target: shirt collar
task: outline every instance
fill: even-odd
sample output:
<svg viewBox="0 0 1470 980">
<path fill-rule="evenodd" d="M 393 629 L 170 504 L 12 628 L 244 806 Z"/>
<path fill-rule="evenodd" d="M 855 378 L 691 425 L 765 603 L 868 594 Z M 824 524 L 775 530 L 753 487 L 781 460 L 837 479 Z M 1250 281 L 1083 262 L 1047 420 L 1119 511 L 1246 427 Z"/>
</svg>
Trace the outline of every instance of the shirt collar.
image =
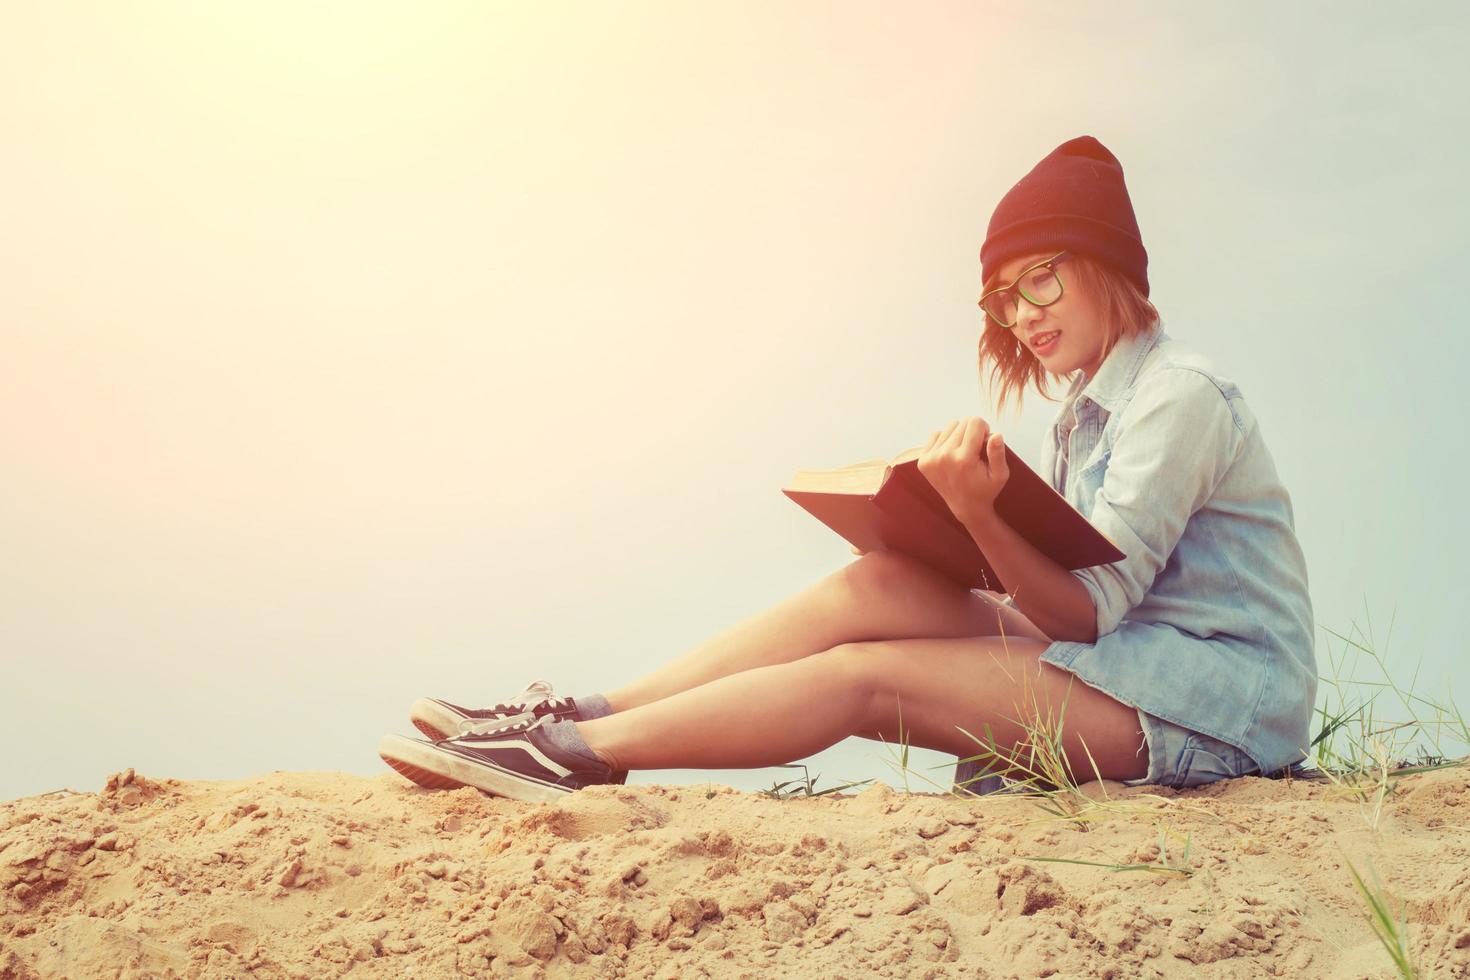
<svg viewBox="0 0 1470 980">
<path fill-rule="evenodd" d="M 1132 336 L 1121 336 L 1101 365 L 1095 375 L 1089 380 L 1079 371 L 1071 386 L 1069 397 L 1075 400 L 1084 396 L 1111 414 L 1122 395 L 1132 387 L 1139 373 L 1144 359 L 1164 335 L 1162 322 L 1158 321 Z"/>
</svg>

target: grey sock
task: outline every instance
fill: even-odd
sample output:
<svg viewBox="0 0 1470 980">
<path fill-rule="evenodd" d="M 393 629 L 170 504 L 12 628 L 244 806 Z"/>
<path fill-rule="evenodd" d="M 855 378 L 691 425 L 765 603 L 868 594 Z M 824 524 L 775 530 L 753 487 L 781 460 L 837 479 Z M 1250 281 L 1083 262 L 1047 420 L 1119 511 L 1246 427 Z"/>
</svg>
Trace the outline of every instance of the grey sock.
<svg viewBox="0 0 1470 980">
<path fill-rule="evenodd" d="M 593 694 L 573 698 L 579 712 L 584 720 L 588 720 L 613 714 L 609 701 L 601 694 Z"/>
<path fill-rule="evenodd" d="M 586 758 L 603 766 L 602 760 L 591 749 L 581 735 L 574 722 L 567 718 L 544 725 L 543 730 L 552 742 L 564 750 Z"/>
</svg>

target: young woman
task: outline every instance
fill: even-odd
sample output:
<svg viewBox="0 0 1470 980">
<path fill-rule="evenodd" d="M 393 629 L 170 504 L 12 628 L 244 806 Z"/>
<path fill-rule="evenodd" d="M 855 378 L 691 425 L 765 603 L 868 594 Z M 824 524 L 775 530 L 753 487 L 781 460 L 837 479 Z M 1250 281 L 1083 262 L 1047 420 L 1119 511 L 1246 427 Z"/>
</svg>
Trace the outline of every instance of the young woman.
<svg viewBox="0 0 1470 980">
<path fill-rule="evenodd" d="M 540 680 L 505 703 L 478 710 L 423 698 L 411 710 L 412 721 L 432 740 L 384 737 L 379 754 L 404 776 L 428 787 L 472 786 L 519 800 L 552 800 L 586 785 L 622 781 L 630 769 L 759 767 L 799 760 L 854 734 L 974 757 L 987 726 L 1002 756 L 1026 757 L 1025 721 L 1062 721 L 1062 745 L 1074 776 L 1184 787 L 1252 773 L 1271 774 L 1306 757 L 1317 676 L 1305 561 L 1295 535 L 1292 505 L 1241 391 L 1198 353 L 1167 335 L 1148 297 L 1147 258 L 1118 160 L 1097 140 L 1084 136 L 1065 142 L 1039 163 L 999 201 L 982 246 L 980 369 L 990 362 L 1002 410 L 1008 396 L 1062 377 L 1071 385 L 1043 445 L 1040 473 L 1127 554 L 1121 562 L 1070 571 L 1049 560 L 996 516 L 992 503 L 1007 480 L 1002 436 L 977 417 L 954 421 L 932 433 L 918 466 L 979 543 L 1012 593 L 968 591 L 898 552 L 871 552 L 648 675 L 608 694 L 562 699 Z M 985 788 L 995 788 L 1002 768 L 991 759 Z M 978 764 L 956 773 L 962 783 L 982 770 Z"/>
</svg>

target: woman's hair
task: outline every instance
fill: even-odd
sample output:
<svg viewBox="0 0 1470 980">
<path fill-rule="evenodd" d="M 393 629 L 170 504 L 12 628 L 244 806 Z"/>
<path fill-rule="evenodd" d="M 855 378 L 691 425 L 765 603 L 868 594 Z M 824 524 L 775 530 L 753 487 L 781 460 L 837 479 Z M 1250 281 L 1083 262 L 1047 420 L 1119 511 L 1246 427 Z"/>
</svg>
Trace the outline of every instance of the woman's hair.
<svg viewBox="0 0 1470 980">
<path fill-rule="evenodd" d="M 1058 270 L 1066 288 L 1081 290 L 1097 298 L 1104 320 L 1106 336 L 1102 356 L 1104 360 L 1122 336 L 1131 336 L 1154 325 L 1159 319 L 1159 312 L 1134 282 L 1110 266 L 1083 253 L 1073 252 Z M 982 311 L 984 327 L 979 343 L 978 366 L 982 376 L 987 358 L 993 362 L 991 374 L 992 388 L 998 396 L 997 410 L 1003 413 L 1007 399 L 1014 393 L 1019 409 L 1026 388 L 1033 385 L 1042 397 L 1056 401 L 1045 389 L 1055 377 L 1017 336 L 1015 330 L 1001 327 Z M 982 286 L 982 291 L 987 291 L 999 284 L 995 275 Z"/>
</svg>

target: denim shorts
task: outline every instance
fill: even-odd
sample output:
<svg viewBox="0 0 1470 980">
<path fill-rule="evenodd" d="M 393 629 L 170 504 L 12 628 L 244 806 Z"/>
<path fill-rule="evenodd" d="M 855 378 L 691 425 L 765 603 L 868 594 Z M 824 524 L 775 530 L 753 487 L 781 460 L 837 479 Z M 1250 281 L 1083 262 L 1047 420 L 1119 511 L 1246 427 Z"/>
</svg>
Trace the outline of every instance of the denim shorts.
<svg viewBox="0 0 1470 980">
<path fill-rule="evenodd" d="M 1251 757 L 1232 745 L 1137 709 L 1147 746 L 1149 761 L 1147 774 L 1140 778 L 1121 781 L 1127 786 L 1153 784 L 1177 788 L 1187 788 L 1225 779 L 1259 773 L 1259 767 Z"/>
<path fill-rule="evenodd" d="M 1125 786 L 1150 784 L 1179 789 L 1203 785 L 1211 782 L 1258 773 L 1259 768 L 1249 755 L 1232 745 L 1137 709 L 1147 748 L 1148 772 L 1142 777 L 1122 781 Z M 1000 775 L 985 775 L 981 762 L 958 762 L 954 777 L 955 787 L 979 795 L 1002 791 L 1003 785 Z"/>
</svg>

